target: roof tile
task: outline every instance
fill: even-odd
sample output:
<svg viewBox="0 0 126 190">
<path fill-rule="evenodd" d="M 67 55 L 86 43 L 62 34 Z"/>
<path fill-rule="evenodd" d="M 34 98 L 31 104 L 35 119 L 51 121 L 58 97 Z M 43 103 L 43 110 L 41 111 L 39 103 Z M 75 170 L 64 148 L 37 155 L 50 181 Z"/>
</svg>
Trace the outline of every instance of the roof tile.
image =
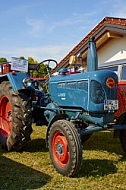
<svg viewBox="0 0 126 190">
<path fill-rule="evenodd" d="M 107 17 L 106 17 L 102 20 L 102 21 L 91 30 L 86 37 L 81 40 L 80 43 L 79 43 L 65 56 L 60 62 L 57 66 L 55 70 L 56 71 L 64 65 L 68 60 L 71 55 L 75 54 L 75 53 L 84 43 L 88 41 L 90 37 L 96 33 L 103 25 L 108 24 L 113 25 L 117 25 L 126 26 L 126 19 L 124 18 Z"/>
</svg>

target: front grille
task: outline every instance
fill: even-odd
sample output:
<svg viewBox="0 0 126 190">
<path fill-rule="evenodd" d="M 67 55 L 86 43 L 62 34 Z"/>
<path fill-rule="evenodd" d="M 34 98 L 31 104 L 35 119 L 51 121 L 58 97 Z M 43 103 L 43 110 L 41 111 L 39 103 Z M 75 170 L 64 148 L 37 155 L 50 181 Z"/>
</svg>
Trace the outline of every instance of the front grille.
<svg viewBox="0 0 126 190">
<path fill-rule="evenodd" d="M 96 104 L 103 103 L 104 103 L 105 95 L 104 91 L 101 84 L 98 82 L 94 80 L 92 80 L 90 85 L 90 89 L 91 95 L 90 93 L 91 99 L 91 101 Z"/>
</svg>

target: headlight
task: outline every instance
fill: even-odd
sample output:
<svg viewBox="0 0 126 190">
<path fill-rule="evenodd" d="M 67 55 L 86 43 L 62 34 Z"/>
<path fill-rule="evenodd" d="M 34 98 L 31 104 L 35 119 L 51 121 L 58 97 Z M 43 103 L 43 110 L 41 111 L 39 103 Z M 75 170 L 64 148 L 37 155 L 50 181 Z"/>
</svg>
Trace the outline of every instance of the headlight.
<svg viewBox="0 0 126 190">
<path fill-rule="evenodd" d="M 32 85 L 32 83 L 30 79 L 26 78 L 25 79 L 24 78 L 22 82 L 24 87 L 26 88 Z"/>
</svg>

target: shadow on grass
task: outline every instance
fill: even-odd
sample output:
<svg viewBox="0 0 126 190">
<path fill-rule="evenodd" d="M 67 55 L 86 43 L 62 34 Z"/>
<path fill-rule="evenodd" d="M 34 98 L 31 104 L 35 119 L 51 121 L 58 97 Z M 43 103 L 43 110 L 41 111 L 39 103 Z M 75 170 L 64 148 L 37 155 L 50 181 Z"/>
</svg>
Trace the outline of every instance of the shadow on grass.
<svg viewBox="0 0 126 190">
<path fill-rule="evenodd" d="M 104 159 L 105 160 L 93 159 L 89 160 L 89 159 L 87 160 L 83 160 L 81 169 L 79 173 L 79 176 L 77 177 L 102 177 L 106 175 L 113 174 L 117 172 L 117 167 L 112 163 L 114 162 Z"/>
<path fill-rule="evenodd" d="M 106 132 L 102 131 L 103 132 L 99 132 L 93 133 L 93 134 L 90 138 L 90 139 L 86 141 L 83 145 L 83 149 L 86 150 L 101 150 L 106 151 L 112 153 L 114 153 L 118 155 L 123 154 L 125 154 L 121 146 L 121 144 L 118 138 L 113 138 L 113 132 L 109 131 Z M 24 151 L 31 152 L 48 152 L 48 148 L 46 147 L 46 143 L 45 139 L 39 138 L 35 138 L 37 139 L 32 139 L 28 144 Z"/>
<path fill-rule="evenodd" d="M 109 132 L 109 131 L 107 132 L 101 132 L 93 133 L 93 134 L 88 141 L 86 141 L 83 145 L 83 149 L 86 150 L 97 150 L 95 151 L 100 150 L 106 151 L 108 152 L 118 154 L 116 155 L 124 154 L 124 152 L 121 145 L 119 138 L 113 138 L 113 132 Z"/>
<path fill-rule="evenodd" d="M 32 139 L 28 144 L 24 151 L 29 152 L 48 152 L 48 148 L 47 150 L 46 145 L 45 139 L 39 138 L 35 139 Z"/>
<path fill-rule="evenodd" d="M 42 187 L 51 180 L 51 178 L 50 176 L 38 171 L 24 165 L 17 162 L 13 161 L 12 160 L 0 155 L 0 189 L 4 190 L 7 189 L 11 190 L 18 189 L 22 190 L 35 189 Z"/>
</svg>

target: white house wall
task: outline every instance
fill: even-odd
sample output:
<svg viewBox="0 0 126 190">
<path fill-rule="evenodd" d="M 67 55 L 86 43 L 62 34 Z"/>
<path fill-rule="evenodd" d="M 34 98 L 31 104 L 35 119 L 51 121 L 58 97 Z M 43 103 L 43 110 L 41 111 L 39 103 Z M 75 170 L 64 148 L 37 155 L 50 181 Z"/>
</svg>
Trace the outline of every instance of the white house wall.
<svg viewBox="0 0 126 190">
<path fill-rule="evenodd" d="M 108 62 L 114 61 L 122 59 L 126 59 L 126 35 L 121 38 L 114 38 L 108 41 L 104 46 L 99 49 L 97 53 L 98 55 L 98 63 L 101 64 Z"/>
</svg>

